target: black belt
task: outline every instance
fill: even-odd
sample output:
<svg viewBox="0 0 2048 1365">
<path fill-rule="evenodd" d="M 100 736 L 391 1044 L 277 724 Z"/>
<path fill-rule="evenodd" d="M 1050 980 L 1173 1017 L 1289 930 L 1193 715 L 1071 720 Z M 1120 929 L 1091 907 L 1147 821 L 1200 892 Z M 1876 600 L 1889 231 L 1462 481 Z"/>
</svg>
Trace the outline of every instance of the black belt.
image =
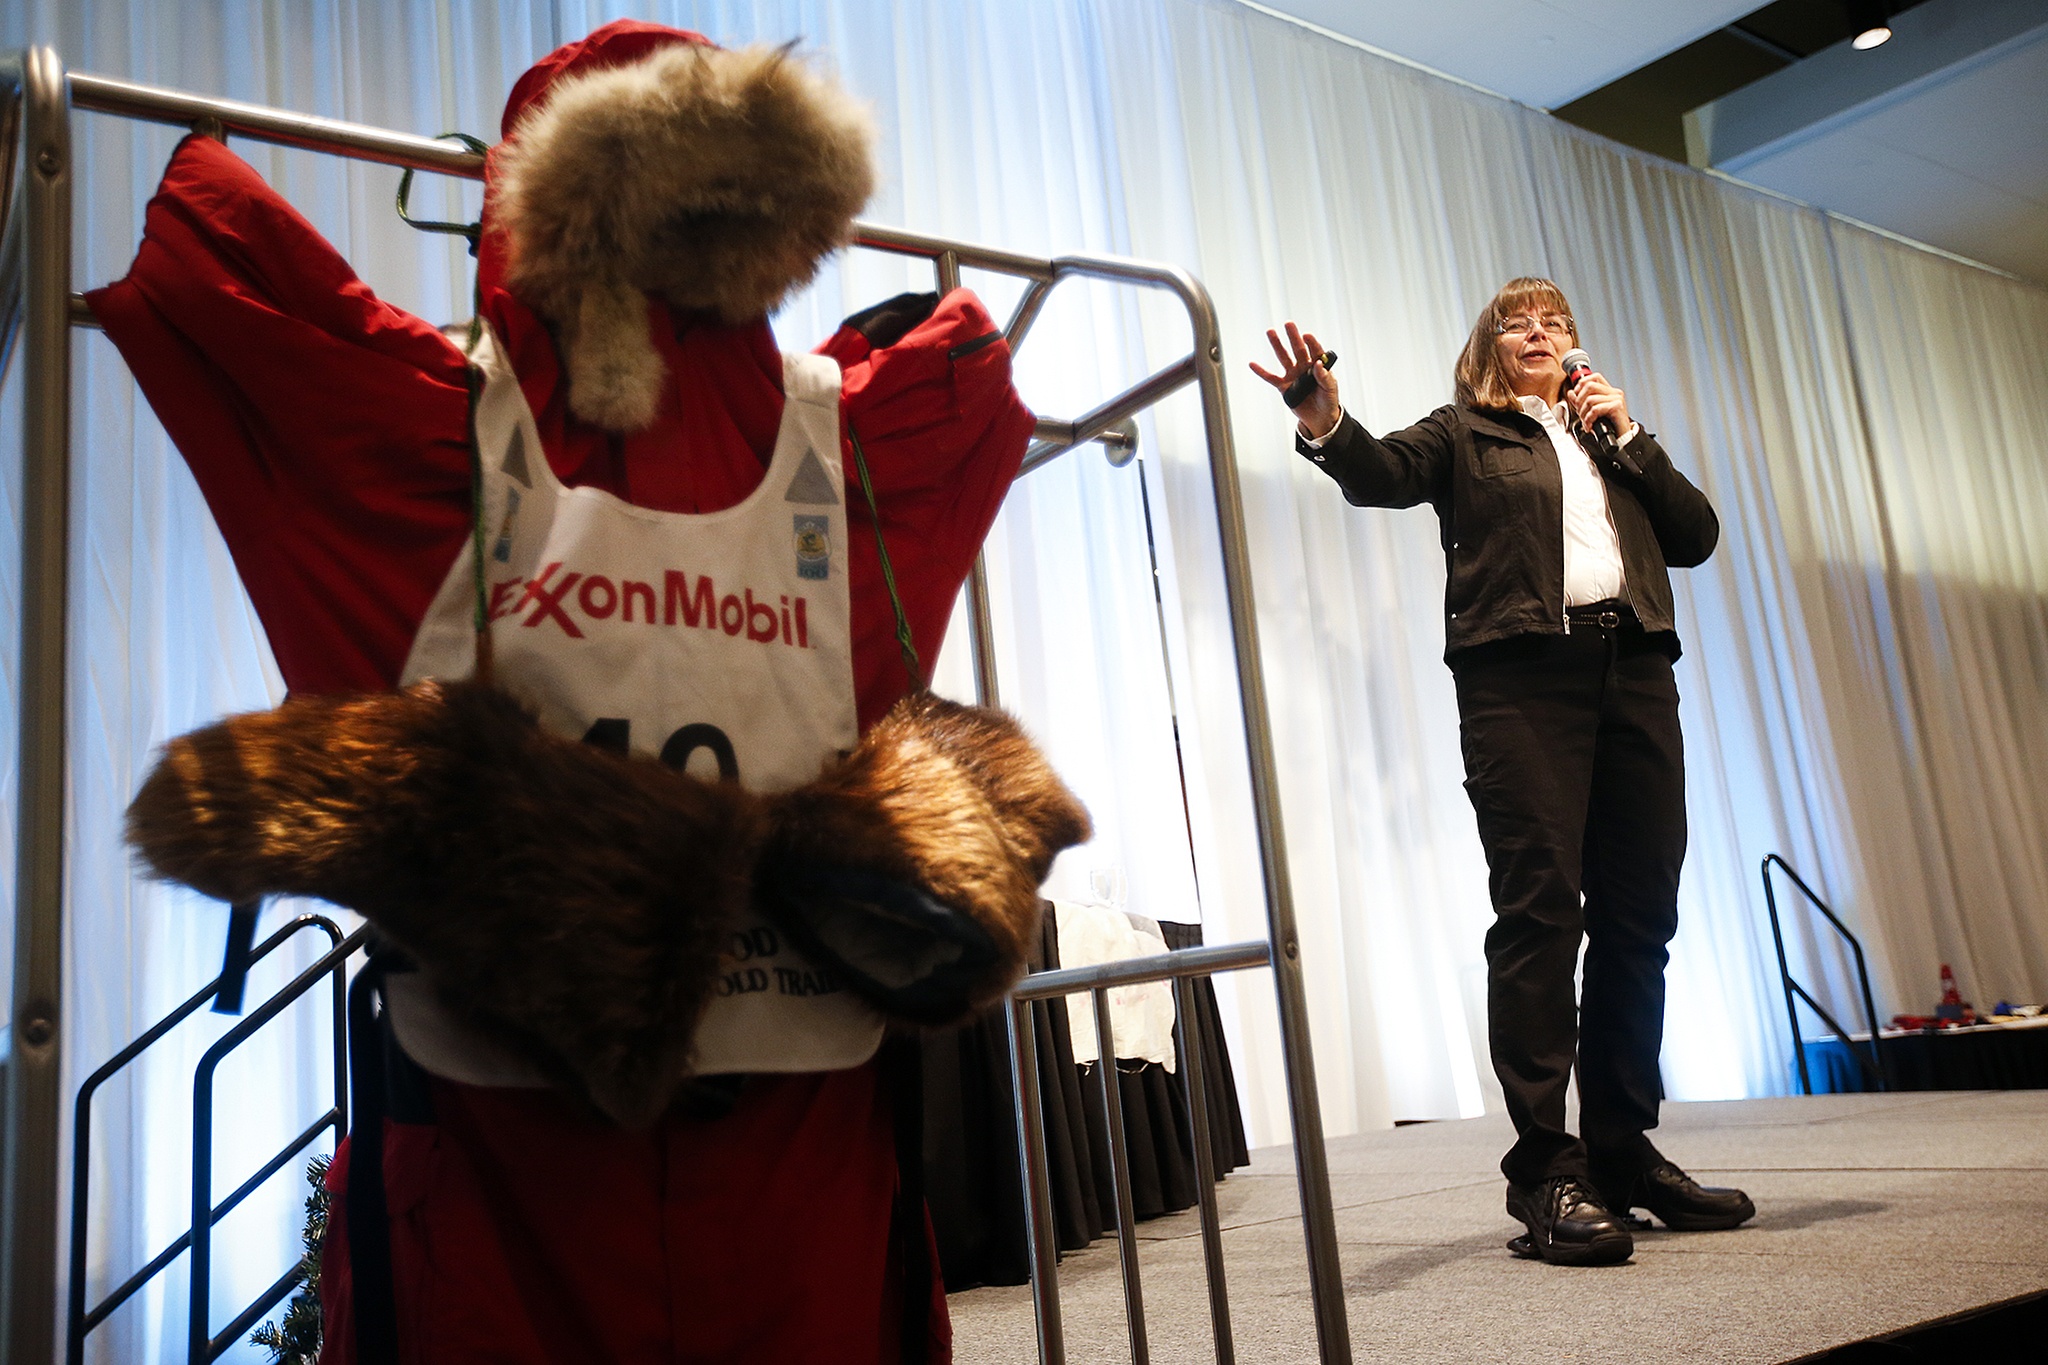
<svg viewBox="0 0 2048 1365">
<path fill-rule="evenodd" d="M 1641 622 L 1632 606 L 1618 599 L 1608 599 L 1603 601 L 1567 608 L 1565 615 L 1570 626 L 1607 629 L 1629 628 L 1641 630 Z"/>
</svg>

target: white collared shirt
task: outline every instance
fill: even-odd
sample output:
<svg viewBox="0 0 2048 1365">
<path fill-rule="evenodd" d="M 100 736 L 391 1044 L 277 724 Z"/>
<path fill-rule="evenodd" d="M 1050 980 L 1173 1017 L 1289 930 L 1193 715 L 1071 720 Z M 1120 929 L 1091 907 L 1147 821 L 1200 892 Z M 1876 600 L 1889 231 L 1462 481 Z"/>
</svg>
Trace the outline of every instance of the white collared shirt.
<svg viewBox="0 0 2048 1365">
<path fill-rule="evenodd" d="M 1605 483 L 1588 453 L 1580 445 L 1568 427 L 1562 402 L 1554 408 L 1536 396 L 1522 396 L 1518 400 L 1524 412 L 1544 427 L 1558 461 L 1563 487 L 1563 551 L 1566 606 L 1584 605 L 1622 596 L 1623 576 L 1618 537 L 1611 519 Z"/>
</svg>

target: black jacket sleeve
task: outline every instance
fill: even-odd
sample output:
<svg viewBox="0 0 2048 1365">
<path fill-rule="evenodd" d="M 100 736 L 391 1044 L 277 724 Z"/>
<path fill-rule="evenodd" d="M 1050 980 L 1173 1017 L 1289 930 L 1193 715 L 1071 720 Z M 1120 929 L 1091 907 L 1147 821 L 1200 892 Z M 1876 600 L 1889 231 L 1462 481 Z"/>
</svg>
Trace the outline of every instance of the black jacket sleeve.
<svg viewBox="0 0 2048 1365">
<path fill-rule="evenodd" d="M 1448 488 L 1455 445 L 1454 408 L 1441 408 L 1411 426 L 1376 439 L 1347 412 L 1323 447 L 1313 449 L 1297 431 L 1296 450 L 1336 481 L 1351 505 L 1396 508 L 1440 502 Z"/>
<path fill-rule="evenodd" d="M 1705 561 L 1716 547 L 1720 532 L 1718 517 L 1706 496 L 1679 472 L 1655 438 L 1644 428 L 1625 447 L 1625 452 L 1641 472 L 1639 476 L 1618 470 L 1615 477 L 1632 491 L 1648 515 L 1667 565 L 1674 567 L 1692 567 Z"/>
</svg>

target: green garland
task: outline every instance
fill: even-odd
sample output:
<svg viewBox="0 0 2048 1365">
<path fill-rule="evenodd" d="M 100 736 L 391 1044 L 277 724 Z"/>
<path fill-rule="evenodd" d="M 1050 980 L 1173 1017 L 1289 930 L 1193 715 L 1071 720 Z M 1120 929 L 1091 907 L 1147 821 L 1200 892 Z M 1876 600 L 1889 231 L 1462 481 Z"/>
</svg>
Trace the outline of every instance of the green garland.
<svg viewBox="0 0 2048 1365">
<path fill-rule="evenodd" d="M 331 1196 L 324 1182 L 332 1158 L 323 1154 L 311 1158 L 305 1175 L 312 1192 L 305 1201 L 306 1218 L 302 1236 L 305 1252 L 299 1264 L 300 1285 L 287 1306 L 280 1325 L 266 1322 L 252 1333 L 250 1341 L 271 1351 L 271 1365 L 313 1365 L 319 1355 L 322 1338 L 322 1317 L 318 1291 L 321 1252 L 325 1237 Z"/>
</svg>

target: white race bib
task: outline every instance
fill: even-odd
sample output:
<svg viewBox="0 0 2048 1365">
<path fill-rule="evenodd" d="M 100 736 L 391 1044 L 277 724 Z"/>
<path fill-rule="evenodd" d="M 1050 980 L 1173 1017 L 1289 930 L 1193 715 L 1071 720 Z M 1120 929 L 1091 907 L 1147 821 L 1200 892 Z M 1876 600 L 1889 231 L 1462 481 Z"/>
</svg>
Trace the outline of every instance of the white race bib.
<svg viewBox="0 0 2048 1365">
<path fill-rule="evenodd" d="M 803 784 L 857 741 L 838 410 L 840 370 L 826 357 L 785 356 L 785 407 L 772 459 L 760 486 L 734 507 L 699 515 L 640 508 L 598 488 L 564 488 L 549 466 L 520 386 L 486 330 L 472 358 L 486 376 L 477 411 L 485 595 L 498 685 L 537 710 L 542 726 L 559 735 L 658 756 L 700 777 L 736 779 L 752 791 L 772 793 Z M 717 996 L 697 1031 L 698 1073 L 829 1071 L 857 1065 L 872 1055 L 882 1037 L 882 1017 L 790 947 L 775 927 L 750 914 L 723 960 Z M 469 1084 L 541 1085 L 541 1078 L 481 1040 L 449 1036 L 453 1020 L 418 1008 L 415 993 L 396 993 L 390 1003 L 399 1040 L 428 1069 Z M 474 671 L 477 541 L 452 566 L 415 639 L 402 680 L 465 678 Z"/>
</svg>

